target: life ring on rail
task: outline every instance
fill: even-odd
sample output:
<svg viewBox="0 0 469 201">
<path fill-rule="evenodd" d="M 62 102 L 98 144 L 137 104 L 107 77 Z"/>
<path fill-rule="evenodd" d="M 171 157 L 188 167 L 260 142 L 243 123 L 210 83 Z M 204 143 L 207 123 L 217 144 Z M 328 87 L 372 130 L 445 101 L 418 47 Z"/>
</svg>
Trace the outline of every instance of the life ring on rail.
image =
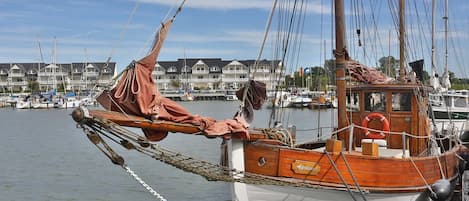
<svg viewBox="0 0 469 201">
<path fill-rule="evenodd" d="M 369 114 L 362 120 L 362 124 L 363 130 L 365 133 L 365 137 L 371 139 L 383 139 L 385 138 L 385 134 L 382 132 L 378 133 L 374 132 L 370 132 L 368 129 L 368 124 L 372 119 L 376 119 L 381 121 L 382 125 L 382 131 L 386 131 L 389 132 L 390 130 L 390 126 L 389 122 L 384 115 L 374 112 Z"/>
</svg>

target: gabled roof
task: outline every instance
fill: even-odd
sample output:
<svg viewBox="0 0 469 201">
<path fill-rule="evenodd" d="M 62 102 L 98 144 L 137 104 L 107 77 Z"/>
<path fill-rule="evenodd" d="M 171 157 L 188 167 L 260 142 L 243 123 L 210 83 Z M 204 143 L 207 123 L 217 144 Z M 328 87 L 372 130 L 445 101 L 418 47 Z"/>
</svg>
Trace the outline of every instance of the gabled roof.
<svg viewBox="0 0 469 201">
<path fill-rule="evenodd" d="M 38 63 L 0 63 L 0 69 L 5 69 L 8 71 L 12 66 L 16 65 L 24 70 L 24 72 L 29 72 L 31 68 L 37 71 L 37 69 L 41 68 L 41 69 L 54 64 Z M 85 65 L 85 63 L 57 63 L 56 66 L 61 67 L 63 72 L 69 72 L 73 69 L 82 69 Z M 108 63 L 104 62 L 88 62 L 100 70 L 104 69 L 106 67 L 113 73 L 114 73 L 116 65 L 116 63 L 114 62 L 109 62 L 107 66 L 105 65 Z"/>
</svg>

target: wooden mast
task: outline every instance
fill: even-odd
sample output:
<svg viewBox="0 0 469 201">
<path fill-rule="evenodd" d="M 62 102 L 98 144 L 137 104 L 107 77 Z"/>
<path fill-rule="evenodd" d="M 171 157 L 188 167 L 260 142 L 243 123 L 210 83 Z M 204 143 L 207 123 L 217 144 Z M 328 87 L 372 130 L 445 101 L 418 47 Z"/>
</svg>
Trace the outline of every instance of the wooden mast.
<svg viewBox="0 0 469 201">
<path fill-rule="evenodd" d="M 401 83 L 404 82 L 405 74 L 405 50 L 404 52 L 405 44 L 405 0 L 400 0 L 399 3 L 399 30 L 400 54 L 400 58 L 399 62 L 400 66 L 399 75 L 399 79 Z"/>
<path fill-rule="evenodd" d="M 346 86 L 345 77 L 346 57 L 347 51 L 346 53 L 345 30 L 345 26 L 344 5 L 343 0 L 335 0 L 335 18 L 336 40 L 335 56 L 336 58 L 336 83 L 337 87 L 338 109 L 338 129 L 341 129 L 347 126 L 346 115 Z M 341 139 L 345 140 L 345 144 L 347 145 L 348 141 L 349 141 L 345 131 L 338 134 Z M 344 146 L 348 148 L 349 146 Z"/>
</svg>

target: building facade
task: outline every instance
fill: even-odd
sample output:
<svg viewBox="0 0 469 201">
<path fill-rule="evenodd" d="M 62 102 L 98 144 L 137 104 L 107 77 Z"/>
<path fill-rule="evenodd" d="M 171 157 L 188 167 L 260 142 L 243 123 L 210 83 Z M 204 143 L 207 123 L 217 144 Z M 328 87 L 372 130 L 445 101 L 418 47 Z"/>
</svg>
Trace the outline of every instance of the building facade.
<svg viewBox="0 0 469 201">
<path fill-rule="evenodd" d="M 284 70 L 282 70 L 281 62 L 277 60 L 260 60 L 256 68 L 255 64 L 255 60 L 223 60 L 219 58 L 192 58 L 188 59 L 179 59 L 176 61 L 158 61 L 152 74 L 159 91 L 192 90 L 235 90 L 241 88 L 249 79 L 250 74 L 253 79 L 266 83 L 268 89 L 273 89 L 278 85 L 284 83 Z"/>
<path fill-rule="evenodd" d="M 284 83 L 284 71 L 279 60 L 260 60 L 256 68 L 255 64 L 255 60 L 223 60 L 219 58 L 191 58 L 189 59 L 179 59 L 176 61 L 160 61 L 156 64 L 152 75 L 157 86 L 160 91 L 203 90 L 235 90 L 243 87 L 251 75 L 253 79 L 266 83 L 267 89 L 275 89 L 276 86 Z M 53 89 L 64 89 L 68 91 L 84 91 L 108 84 L 116 73 L 116 62 L 107 63 L 103 62 L 90 62 L 88 63 L 62 63 L 58 64 L 34 63 L 0 63 L 0 93 L 19 92 L 31 92 L 33 81 L 37 82 L 39 90 L 43 92 Z"/>
<path fill-rule="evenodd" d="M 64 89 L 68 91 L 83 91 L 95 88 L 95 86 L 109 83 L 115 73 L 116 62 L 104 63 L 106 62 L 93 62 L 88 63 L 63 63 L 59 64 L 33 63 L 0 63 L 0 89 L 0 93 L 13 92 L 31 92 L 33 83 L 37 83 L 39 91 L 43 92 L 54 89 Z"/>
</svg>

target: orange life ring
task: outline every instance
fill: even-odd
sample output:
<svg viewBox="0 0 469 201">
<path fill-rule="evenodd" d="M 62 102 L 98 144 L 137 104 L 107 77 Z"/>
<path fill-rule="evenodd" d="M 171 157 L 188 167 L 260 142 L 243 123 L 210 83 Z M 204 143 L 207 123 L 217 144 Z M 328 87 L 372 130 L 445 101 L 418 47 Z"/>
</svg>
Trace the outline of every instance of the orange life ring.
<svg viewBox="0 0 469 201">
<path fill-rule="evenodd" d="M 368 124 L 372 119 L 376 119 L 381 121 L 383 128 L 382 126 L 382 131 L 386 131 L 389 132 L 390 130 L 390 126 L 389 122 L 384 115 L 374 112 L 369 114 L 362 120 L 362 127 L 364 127 L 363 130 L 365 133 L 366 138 L 375 139 L 381 139 L 385 138 L 385 134 L 382 132 L 379 133 L 371 132 L 368 130 Z"/>
</svg>

